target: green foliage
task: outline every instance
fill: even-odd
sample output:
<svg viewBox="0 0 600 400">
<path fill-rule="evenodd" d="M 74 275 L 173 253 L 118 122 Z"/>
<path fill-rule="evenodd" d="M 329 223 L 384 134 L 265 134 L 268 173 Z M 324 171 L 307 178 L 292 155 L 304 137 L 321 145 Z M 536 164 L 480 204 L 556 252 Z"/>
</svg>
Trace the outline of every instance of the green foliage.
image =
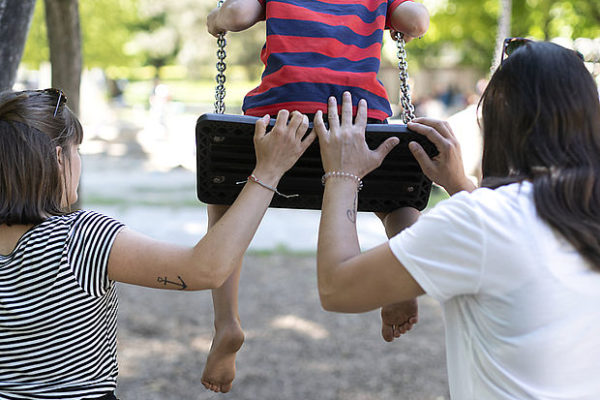
<svg viewBox="0 0 600 400">
<path fill-rule="evenodd" d="M 138 7 L 139 0 L 89 0 L 79 2 L 81 25 L 83 40 L 84 63 L 86 67 L 98 67 L 105 68 L 109 66 L 128 66 L 137 65 L 141 62 L 139 55 L 127 52 L 126 43 L 131 39 L 131 32 L 140 22 Z"/>
<path fill-rule="evenodd" d="M 582 37 L 595 38 L 600 36 L 600 3 L 596 0 L 577 0 L 563 1 L 541 0 L 529 0 L 525 1 L 513 1 L 513 36 L 529 36 L 544 40 L 548 40 L 555 37 L 577 38 Z"/>
<path fill-rule="evenodd" d="M 46 25 L 44 11 L 43 0 L 38 0 L 36 4 L 33 16 L 22 59 L 22 63 L 31 68 L 38 68 L 41 63 L 49 61 L 49 51 L 48 46 Z"/>
<path fill-rule="evenodd" d="M 501 0 L 422 0 L 429 10 L 431 15 L 430 29 L 423 39 L 409 44 L 410 58 L 420 65 L 438 65 L 444 62 L 444 56 L 461 65 L 472 65 L 484 72 L 489 68 L 494 50 L 498 20 L 501 10 Z M 512 36 L 523 36 L 546 40 L 557 37 L 572 39 L 580 37 L 596 38 L 600 37 L 600 2 L 596 0 L 512 0 Z"/>
<path fill-rule="evenodd" d="M 216 0 L 88 0 L 79 2 L 83 40 L 84 63 L 86 67 L 97 67 L 122 72 L 124 67 L 151 65 L 159 67 L 168 62 L 185 66 L 192 77 L 211 79 L 214 75 L 216 40 L 206 32 L 206 16 L 216 5 Z M 431 14 L 431 24 L 428 32 L 422 40 L 415 40 L 408 45 L 411 67 L 427 66 L 464 65 L 475 66 L 483 72 L 489 69 L 494 50 L 501 0 L 416 0 L 425 3 Z M 573 39 L 580 37 L 600 38 L 600 2 L 596 0 L 512 0 L 512 35 L 532 37 L 542 40 L 560 36 Z M 227 34 L 227 66 L 242 66 L 247 73 L 242 78 L 256 79 L 261 69 L 259 53 L 265 39 L 264 24 L 260 24 L 242 33 Z M 25 51 L 24 62 L 33 68 L 48 59 L 43 0 L 38 0 Z M 387 44 L 383 62 L 395 62 L 394 46 Z"/>
<path fill-rule="evenodd" d="M 79 1 L 80 24 L 82 33 L 83 51 L 83 59 L 85 67 L 98 67 L 105 68 L 109 66 L 125 66 L 139 64 L 139 55 L 125 53 L 125 45 L 131 36 L 131 30 L 140 23 L 137 8 L 139 0 L 93 0 L 93 1 Z M 38 0 L 36 6 L 23 58 L 23 63 L 32 68 L 37 68 L 43 62 L 49 61 L 49 55 L 44 8 L 44 0 Z"/>
</svg>

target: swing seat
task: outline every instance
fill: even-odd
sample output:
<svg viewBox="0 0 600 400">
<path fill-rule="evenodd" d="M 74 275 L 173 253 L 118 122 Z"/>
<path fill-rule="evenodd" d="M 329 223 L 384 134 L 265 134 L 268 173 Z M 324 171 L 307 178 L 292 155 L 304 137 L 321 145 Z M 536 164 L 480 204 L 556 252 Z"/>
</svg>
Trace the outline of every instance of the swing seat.
<svg viewBox="0 0 600 400">
<path fill-rule="evenodd" d="M 243 185 L 236 183 L 247 179 L 254 167 L 256 159 L 253 143 L 254 127 L 257 117 L 211 113 L 200 116 L 196 124 L 197 176 L 197 196 L 200 201 L 209 204 L 231 205 L 241 190 Z M 368 124 L 366 131 L 366 142 L 372 150 L 390 136 L 397 136 L 401 141 L 385 159 L 380 167 L 369 174 L 363 179 L 364 186 L 358 197 L 358 211 L 388 212 L 404 206 L 410 206 L 422 211 L 427 206 L 432 183 L 424 174 L 408 148 L 408 142 L 413 141 L 420 143 L 431 157 L 438 153 L 433 144 L 423 136 L 407 129 L 405 124 Z M 280 193 L 291 194 L 299 193 L 299 197 L 287 198 L 275 195 L 269 206 L 279 208 L 308 209 L 321 209 L 323 192 L 321 178 L 324 173 L 321 162 L 319 145 L 316 139 L 292 168 L 283 176 L 278 185 Z M 276 119 L 271 119 L 270 126 L 274 125 Z"/>
</svg>

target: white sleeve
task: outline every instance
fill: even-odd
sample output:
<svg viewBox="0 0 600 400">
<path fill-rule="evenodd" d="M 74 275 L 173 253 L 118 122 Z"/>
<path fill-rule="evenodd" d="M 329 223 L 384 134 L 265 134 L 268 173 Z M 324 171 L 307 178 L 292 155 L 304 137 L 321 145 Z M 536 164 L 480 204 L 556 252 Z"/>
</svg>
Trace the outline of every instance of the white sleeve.
<svg viewBox="0 0 600 400">
<path fill-rule="evenodd" d="M 441 302 L 462 294 L 475 294 L 480 289 L 485 249 L 485 237 L 481 219 L 477 212 L 478 206 L 469 193 L 463 192 L 441 202 L 433 209 L 420 217 L 414 225 L 390 239 L 389 245 L 393 253 L 427 294 Z"/>
</svg>

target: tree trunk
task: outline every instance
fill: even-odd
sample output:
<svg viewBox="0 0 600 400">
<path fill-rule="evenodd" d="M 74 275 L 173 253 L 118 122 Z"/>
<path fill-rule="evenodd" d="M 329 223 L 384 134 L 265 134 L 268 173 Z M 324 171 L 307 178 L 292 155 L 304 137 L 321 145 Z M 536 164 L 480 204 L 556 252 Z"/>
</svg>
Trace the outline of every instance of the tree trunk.
<svg viewBox="0 0 600 400">
<path fill-rule="evenodd" d="M 18 67 L 20 63 L 34 10 L 36 0 L 0 0 L 0 91 L 8 90 L 12 89 L 16 79 Z"/>
<path fill-rule="evenodd" d="M 82 46 L 78 4 L 78 0 L 45 0 L 45 7 L 50 59 L 52 70 L 52 86 L 61 89 L 67 95 L 69 108 L 77 115 L 79 114 L 81 73 L 82 73 Z M 79 200 L 72 206 L 78 210 L 81 206 L 81 194 Z M 81 185 L 79 185 L 77 193 L 81 193 Z"/>
<path fill-rule="evenodd" d="M 63 90 L 67 96 L 69 108 L 79 115 L 80 86 L 82 69 L 82 53 L 81 34 L 79 18 L 78 0 L 45 0 L 45 6 L 50 58 L 52 69 L 52 86 Z"/>
<path fill-rule="evenodd" d="M 500 12 L 498 22 L 498 27 L 496 39 L 496 45 L 493 59 L 491 67 L 491 72 L 494 72 L 500 63 L 502 55 L 504 39 L 511 35 L 511 24 L 512 4 L 512 0 L 499 0 L 500 6 Z"/>
</svg>

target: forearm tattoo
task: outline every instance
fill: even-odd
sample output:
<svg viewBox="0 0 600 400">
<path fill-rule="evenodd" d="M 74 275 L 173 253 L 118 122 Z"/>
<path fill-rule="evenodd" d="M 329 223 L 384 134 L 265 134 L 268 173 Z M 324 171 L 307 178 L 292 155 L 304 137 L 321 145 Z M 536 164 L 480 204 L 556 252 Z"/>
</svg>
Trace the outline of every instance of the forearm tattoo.
<svg viewBox="0 0 600 400">
<path fill-rule="evenodd" d="M 165 276 L 163 277 L 158 277 L 157 280 L 159 283 L 163 283 L 164 286 L 167 286 L 167 284 L 172 285 L 179 287 L 178 291 L 179 290 L 183 290 L 187 288 L 187 286 L 183 279 L 178 275 L 177 277 L 179 281 L 180 282 L 171 281 L 167 279 L 169 278 Z"/>
<path fill-rule="evenodd" d="M 353 208 L 346 211 L 346 214 L 349 221 L 354 224 L 356 223 L 357 215 L 357 207 L 358 193 L 356 193 L 353 202 Z"/>
</svg>

